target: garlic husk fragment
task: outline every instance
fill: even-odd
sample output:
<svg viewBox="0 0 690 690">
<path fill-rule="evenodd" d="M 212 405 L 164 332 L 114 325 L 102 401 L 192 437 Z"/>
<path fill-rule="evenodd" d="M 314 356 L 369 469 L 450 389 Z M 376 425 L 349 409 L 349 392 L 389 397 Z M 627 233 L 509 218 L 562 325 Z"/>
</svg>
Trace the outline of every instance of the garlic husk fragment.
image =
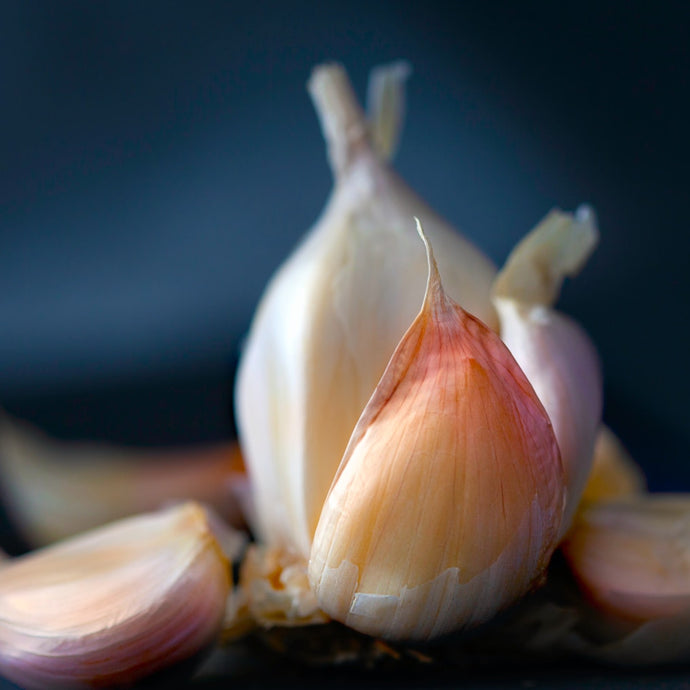
<svg viewBox="0 0 690 690">
<path fill-rule="evenodd" d="M 240 440 L 253 486 L 257 520 L 254 526 L 262 542 L 292 550 L 307 558 L 322 504 L 356 422 L 382 374 L 395 347 L 414 318 L 426 279 L 426 266 L 410 226 L 412 215 L 419 216 L 438 251 L 448 293 L 484 321 L 496 325 L 488 291 L 496 271 L 488 259 L 423 203 L 391 169 L 370 140 L 369 125 L 356 100 L 343 68 L 335 64 L 315 68 L 308 86 L 321 121 L 336 182 L 328 204 L 316 224 L 271 281 L 259 305 L 240 362 L 236 392 L 236 411 Z M 399 94 L 405 74 L 397 62 L 388 72 L 388 90 L 396 79 Z M 386 141 L 394 141 L 395 118 L 391 116 Z M 379 120 L 376 129 L 387 129 Z"/>
<path fill-rule="evenodd" d="M 634 461 L 620 440 L 608 426 L 602 424 L 596 438 L 592 466 L 581 500 L 582 506 L 592 503 L 599 503 L 628 497 L 646 492 L 646 480 L 641 469 Z"/>
<path fill-rule="evenodd" d="M 31 425 L 2 414 L 0 418 L 0 483 L 5 504 L 14 522 L 26 540 L 34 546 L 43 546 L 127 516 L 156 509 L 175 502 L 196 500 L 211 506 L 223 519 L 236 526 L 242 526 L 239 492 L 246 480 L 238 445 L 231 443 L 196 448 L 165 450 L 148 450 L 120 447 L 89 442 L 64 442 L 49 437 Z"/>
<path fill-rule="evenodd" d="M 598 235 L 593 214 L 587 207 L 581 207 L 574 216 L 554 210 L 514 249 L 493 285 L 494 305 L 499 316 L 501 337 L 530 381 L 551 420 L 561 453 L 567 483 L 567 500 L 563 531 L 570 525 L 590 473 L 595 440 L 600 426 L 603 400 L 603 386 L 598 355 L 588 335 L 575 321 L 552 308 L 564 278 L 579 271 L 595 247 Z"/>
<path fill-rule="evenodd" d="M 225 639 L 233 639 L 241 636 L 254 627 L 270 628 L 275 627 L 301 627 L 326 623 L 330 620 L 319 607 L 307 577 L 307 563 L 303 558 L 282 549 L 252 544 L 247 551 L 242 561 L 238 585 L 235 594 L 232 608 L 227 612 L 223 634 Z"/>
<path fill-rule="evenodd" d="M 425 640 L 484 622 L 524 594 L 538 582 L 557 543 L 563 508 L 563 470 L 550 422 L 531 386 L 500 339 L 482 322 L 468 314 L 445 294 L 428 244 L 429 279 L 422 309 L 397 347 L 382 378 L 358 422 L 322 510 L 311 551 L 309 577 L 321 608 L 335 619 L 359 631 L 388 639 Z"/>
<path fill-rule="evenodd" d="M 211 530 L 206 511 L 196 503 L 189 503 L 160 512 L 129 518 L 19 558 L 0 568 L 0 673 L 25 688 L 76 688 L 117 686 L 134 682 L 192 657 L 214 641 L 219 633 L 230 585 L 229 566 Z"/>
</svg>

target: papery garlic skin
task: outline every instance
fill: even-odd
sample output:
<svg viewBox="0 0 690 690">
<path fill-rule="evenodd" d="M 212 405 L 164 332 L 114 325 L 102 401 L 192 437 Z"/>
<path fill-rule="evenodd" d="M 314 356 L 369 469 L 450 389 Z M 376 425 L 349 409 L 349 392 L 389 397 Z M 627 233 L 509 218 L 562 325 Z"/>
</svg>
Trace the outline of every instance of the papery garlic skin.
<svg viewBox="0 0 690 690">
<path fill-rule="evenodd" d="M 584 206 L 573 216 L 553 210 L 515 249 L 495 281 L 494 302 L 499 317 L 501 337 L 528 378 L 550 418 L 559 446 L 566 476 L 567 500 L 563 531 L 568 530 L 591 470 L 595 440 L 600 426 L 603 402 L 603 385 L 599 357 L 593 344 L 584 329 L 572 319 L 554 309 L 552 305 L 558 296 L 564 277 L 578 272 L 596 245 L 598 234 L 592 212 Z"/>
<path fill-rule="evenodd" d="M 496 325 L 488 291 L 496 271 L 489 260 L 424 204 L 392 171 L 371 143 L 367 123 L 341 66 L 327 64 L 314 70 L 309 86 L 328 144 L 336 185 L 321 218 L 268 285 L 254 319 L 239 366 L 236 393 L 236 412 L 239 436 L 253 486 L 257 518 L 256 531 L 263 542 L 290 549 L 307 558 L 322 505 L 354 426 L 385 368 L 393 350 L 415 316 L 426 279 L 426 265 L 410 226 L 412 215 L 419 216 L 437 250 L 448 293 L 481 319 Z M 394 78 L 403 79 L 404 75 L 396 65 Z"/>
<path fill-rule="evenodd" d="M 193 657 L 216 639 L 222 622 L 230 585 L 229 566 L 210 527 L 206 511 L 197 504 L 189 503 L 157 513 L 130 518 L 11 561 L 0 569 L 0 673 L 26 689 L 111 687 L 129 684 Z"/>
<path fill-rule="evenodd" d="M 556 441 L 547 415 L 527 379 L 496 334 L 449 299 L 443 291 L 433 257 L 429 253 L 429 279 L 423 308 L 401 341 L 355 429 L 321 513 L 311 552 L 308 574 L 321 608 L 330 616 L 361 632 L 390 639 L 425 640 L 484 622 L 527 592 L 540 578 L 557 543 L 563 511 L 563 473 Z"/>
</svg>

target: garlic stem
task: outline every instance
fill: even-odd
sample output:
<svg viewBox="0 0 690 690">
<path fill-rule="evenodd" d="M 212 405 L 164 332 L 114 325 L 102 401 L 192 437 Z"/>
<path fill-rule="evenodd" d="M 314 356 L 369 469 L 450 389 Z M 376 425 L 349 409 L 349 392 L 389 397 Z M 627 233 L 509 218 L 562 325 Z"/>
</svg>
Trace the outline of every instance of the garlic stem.
<svg viewBox="0 0 690 690">
<path fill-rule="evenodd" d="M 405 83 L 411 72 L 411 66 L 406 61 L 397 61 L 392 63 L 374 68 L 371 72 L 368 85 L 367 98 L 367 108 L 372 140 L 376 152 L 385 160 L 391 160 L 395 155 L 404 123 L 405 109 Z"/>
<path fill-rule="evenodd" d="M 344 175 L 352 162 L 362 150 L 370 147 L 369 128 L 365 115 L 358 102 L 350 82 L 343 67 L 337 64 L 326 64 L 315 68 L 308 83 L 308 89 L 313 101 L 328 147 L 329 159 L 334 176 L 338 179 Z"/>
</svg>

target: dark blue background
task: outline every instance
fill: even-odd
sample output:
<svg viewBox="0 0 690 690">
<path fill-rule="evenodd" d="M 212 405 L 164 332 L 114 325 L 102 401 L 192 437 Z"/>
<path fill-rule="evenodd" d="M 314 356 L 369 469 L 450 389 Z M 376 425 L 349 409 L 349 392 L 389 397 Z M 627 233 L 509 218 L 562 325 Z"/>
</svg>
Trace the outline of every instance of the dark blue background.
<svg viewBox="0 0 690 690">
<path fill-rule="evenodd" d="M 600 348 L 606 376 L 607 417 L 635 452 L 657 488 L 690 487 L 687 319 L 690 279 L 687 266 L 688 121 L 688 4 L 510 3 L 385 3 L 351 2 L 339 9 L 306 3 L 18 2 L 0 4 L 0 402 L 60 435 L 150 443 L 187 442 L 230 435 L 230 388 L 239 344 L 266 279 L 317 217 L 331 186 L 321 134 L 304 86 L 313 65 L 328 58 L 344 61 L 361 96 L 369 67 L 392 58 L 409 58 L 415 70 L 409 85 L 409 114 L 396 167 L 417 190 L 500 263 L 517 239 L 554 205 L 569 209 L 586 200 L 598 209 L 602 244 L 583 274 L 565 289 L 562 305 L 582 321 Z"/>
<path fill-rule="evenodd" d="M 3 2 L 0 11 L 0 400 L 10 411 L 33 420 L 58 436 L 154 444 L 198 441 L 231 436 L 231 384 L 240 342 L 266 279 L 318 216 L 331 186 L 321 134 L 304 86 L 313 65 L 328 58 L 343 61 L 362 96 L 370 66 L 401 57 L 413 63 L 407 122 L 397 162 L 398 170 L 428 201 L 501 263 L 514 243 L 554 205 L 570 210 L 583 200 L 592 203 L 599 214 L 602 244 L 582 275 L 566 287 L 561 305 L 584 323 L 600 349 L 606 377 L 606 417 L 646 469 L 653 489 L 690 489 L 690 367 L 688 363 L 688 240 L 689 5 L 685 3 L 514 3 L 366 2 L 354 0 L 338 8 L 326 4 L 270 2 Z"/>
</svg>

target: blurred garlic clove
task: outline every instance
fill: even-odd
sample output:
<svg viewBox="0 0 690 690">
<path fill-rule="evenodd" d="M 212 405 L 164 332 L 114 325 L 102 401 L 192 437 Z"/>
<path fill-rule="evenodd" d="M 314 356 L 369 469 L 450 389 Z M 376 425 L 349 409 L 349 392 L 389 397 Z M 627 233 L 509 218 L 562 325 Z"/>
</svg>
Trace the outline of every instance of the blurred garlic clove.
<svg viewBox="0 0 690 690">
<path fill-rule="evenodd" d="M 607 503 L 592 504 L 583 508 L 576 523 L 563 544 L 563 552 L 578 582 L 588 597 L 600 611 L 631 621 L 640 621 L 684 615 L 690 628 L 690 527 L 690 496 L 666 494 L 654 495 L 645 494 Z"/>
<path fill-rule="evenodd" d="M 574 217 L 554 210 L 529 234 L 514 249 L 493 285 L 494 305 L 499 316 L 501 337 L 532 384 L 552 423 L 559 446 L 566 476 L 567 498 L 563 530 L 568 530 L 590 472 L 596 435 L 600 426 L 603 400 L 603 386 L 598 355 L 589 337 L 576 322 L 552 308 L 564 278 L 578 272 L 595 247 L 598 236 L 592 211 L 582 206 Z"/>
<path fill-rule="evenodd" d="M 22 534 L 32 545 L 42 546 L 126 516 L 157 509 L 173 502 L 196 500 L 209 505 L 225 520 L 237 526 L 243 525 L 239 494 L 246 479 L 241 456 L 236 444 L 227 443 L 208 447 L 168 450 L 144 450 L 84 442 L 65 442 L 50 438 L 32 426 L 3 414 L 0 418 L 0 485 L 8 512 Z"/>
<path fill-rule="evenodd" d="M 632 496 L 645 492 L 646 488 L 646 480 L 640 467 L 636 464 L 613 431 L 605 425 L 601 425 L 596 438 L 592 467 L 581 500 L 582 505 L 613 500 Z"/>
<path fill-rule="evenodd" d="M 219 633 L 230 585 L 229 566 L 209 526 L 205 510 L 197 504 L 189 503 L 160 512 L 127 519 L 19 558 L 0 569 L 0 673 L 25 688 L 77 688 L 122 686 L 192 658 L 215 641 Z"/>
<path fill-rule="evenodd" d="M 323 508 L 314 539 L 308 575 L 322 609 L 333 618 L 361 632 L 390 639 L 429 639 L 483 622 L 518 599 L 539 581 L 558 540 L 563 508 L 563 472 L 551 424 L 532 387 L 499 337 L 452 301 L 443 290 L 431 250 L 426 240 L 429 276 L 423 307 L 396 349 L 383 376 L 357 424 Z"/>
<path fill-rule="evenodd" d="M 426 266 L 409 223 L 414 214 L 420 217 L 438 253 L 448 293 L 470 311 L 494 326 L 496 320 L 488 293 L 496 270 L 487 258 L 423 203 L 382 159 L 394 147 L 405 70 L 397 62 L 377 77 L 384 85 L 372 89 L 394 94 L 391 105 L 374 106 L 376 125 L 381 152 L 371 143 L 370 126 L 357 102 L 343 68 L 335 64 L 318 67 L 311 76 L 309 89 L 322 125 L 336 186 L 319 220 L 269 284 L 256 313 L 239 366 L 236 393 L 236 413 L 240 439 L 253 486 L 256 511 L 256 532 L 263 542 L 293 550 L 307 558 L 321 507 L 354 427 L 385 368 L 393 350 L 415 316 L 426 279 Z"/>
</svg>

